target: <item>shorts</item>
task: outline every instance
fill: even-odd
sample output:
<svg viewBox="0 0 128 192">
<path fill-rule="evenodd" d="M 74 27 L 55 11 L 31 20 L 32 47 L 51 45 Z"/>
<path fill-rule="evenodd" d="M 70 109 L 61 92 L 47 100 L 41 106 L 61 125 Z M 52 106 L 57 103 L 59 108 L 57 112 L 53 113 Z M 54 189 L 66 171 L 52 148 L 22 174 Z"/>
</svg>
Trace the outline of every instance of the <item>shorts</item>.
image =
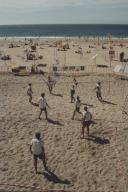
<svg viewBox="0 0 128 192">
<path fill-rule="evenodd" d="M 80 107 L 76 107 L 76 110 L 79 114 L 80 110 Z"/>
<path fill-rule="evenodd" d="M 71 98 L 74 98 L 74 95 L 76 94 L 71 94 Z"/>
<path fill-rule="evenodd" d="M 41 111 L 46 111 L 46 108 L 40 108 Z"/>
<path fill-rule="evenodd" d="M 33 154 L 33 157 L 36 161 L 38 159 L 43 160 L 44 158 L 44 156 L 42 152 L 41 154 L 37 155 Z"/>
<path fill-rule="evenodd" d="M 73 97 L 75 93 L 75 91 L 71 91 L 70 93 L 72 98 Z"/>
<path fill-rule="evenodd" d="M 91 120 L 87 121 L 83 121 L 82 123 L 84 127 L 89 127 L 91 124 Z"/>
<path fill-rule="evenodd" d="M 32 94 L 31 93 L 27 93 L 27 96 L 32 97 Z"/>
<path fill-rule="evenodd" d="M 101 93 L 100 92 L 96 92 L 97 98 L 101 97 Z"/>
</svg>

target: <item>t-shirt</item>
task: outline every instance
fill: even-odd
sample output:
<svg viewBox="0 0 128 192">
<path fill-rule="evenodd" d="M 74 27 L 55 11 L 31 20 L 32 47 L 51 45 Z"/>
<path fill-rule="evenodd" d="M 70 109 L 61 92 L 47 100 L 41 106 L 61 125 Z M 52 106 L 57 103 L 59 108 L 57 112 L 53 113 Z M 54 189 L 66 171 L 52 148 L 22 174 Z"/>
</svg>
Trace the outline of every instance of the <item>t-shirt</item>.
<svg viewBox="0 0 128 192">
<path fill-rule="evenodd" d="M 32 89 L 29 85 L 27 89 L 27 93 L 28 95 L 32 94 Z"/>
<path fill-rule="evenodd" d="M 81 102 L 77 100 L 76 101 L 76 108 L 80 108 Z"/>
<path fill-rule="evenodd" d="M 39 108 L 42 109 L 46 108 L 47 103 L 46 105 L 46 99 L 42 97 L 40 97 L 39 102 Z"/>
<path fill-rule="evenodd" d="M 75 94 L 75 89 L 73 88 L 71 88 L 71 93 L 72 95 Z"/>
<path fill-rule="evenodd" d="M 73 81 L 76 86 L 78 83 L 75 78 Z"/>
<path fill-rule="evenodd" d="M 49 84 L 51 81 L 52 83 L 52 78 L 50 76 L 48 79 Z"/>
<path fill-rule="evenodd" d="M 33 154 L 38 155 L 42 153 L 43 141 L 41 139 L 39 140 L 35 138 L 36 139 L 32 139 L 31 143 L 32 147 L 32 150 Z"/>
<path fill-rule="evenodd" d="M 48 84 L 48 86 L 53 86 L 54 84 L 54 82 L 53 81 L 49 81 Z"/>
<path fill-rule="evenodd" d="M 101 93 L 101 85 L 97 84 L 96 85 L 96 91 L 97 93 Z"/>
<path fill-rule="evenodd" d="M 90 112 L 89 111 L 85 111 L 81 114 L 83 114 L 84 120 L 85 121 L 90 121 L 92 118 L 92 116 Z"/>
</svg>

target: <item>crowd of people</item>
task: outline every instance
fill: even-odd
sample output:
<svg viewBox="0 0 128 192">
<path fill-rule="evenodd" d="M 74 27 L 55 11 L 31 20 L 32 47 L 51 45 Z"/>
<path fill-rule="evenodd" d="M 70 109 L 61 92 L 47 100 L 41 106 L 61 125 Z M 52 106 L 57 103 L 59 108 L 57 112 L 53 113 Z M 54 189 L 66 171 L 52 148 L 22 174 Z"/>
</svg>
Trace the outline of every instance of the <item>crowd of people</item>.
<svg viewBox="0 0 128 192">
<path fill-rule="evenodd" d="M 80 97 L 78 96 L 75 97 L 77 87 L 79 84 L 75 78 L 73 80 L 73 84 L 71 87 L 70 91 L 70 95 L 71 103 L 73 103 L 75 104 L 75 108 L 73 112 L 72 119 L 73 120 L 74 120 L 76 113 L 82 115 L 81 124 L 82 124 L 81 131 L 81 137 L 79 138 L 84 139 L 85 137 L 85 127 L 88 138 L 90 136 L 90 132 L 89 129 L 91 124 L 93 123 L 92 118 L 92 114 L 90 111 L 89 107 L 86 103 L 82 103 Z M 30 147 L 30 151 L 33 155 L 35 171 L 37 174 L 37 159 L 41 159 L 43 163 L 45 170 L 47 170 L 47 166 L 46 164 L 44 148 L 43 143 L 40 132 L 37 132 L 34 139 L 32 139 Z M 41 93 L 41 96 L 38 101 L 39 111 L 39 115 L 38 117 L 41 121 L 41 116 L 43 111 L 45 114 L 45 119 L 48 120 L 48 116 L 47 107 L 50 108 L 45 97 L 45 93 Z M 96 96 L 100 102 L 103 102 L 101 90 L 102 89 L 100 80 L 99 82 L 98 80 L 94 89 L 96 93 Z M 47 82 L 46 83 L 48 87 L 50 94 L 52 93 L 53 87 L 54 87 L 56 83 L 55 80 L 53 81 L 51 76 L 48 76 Z M 32 103 L 33 96 L 33 92 L 32 85 L 33 84 L 29 83 L 27 89 L 27 95 L 30 103 Z M 81 105 L 85 105 L 84 108 L 83 113 L 81 110 Z"/>
</svg>

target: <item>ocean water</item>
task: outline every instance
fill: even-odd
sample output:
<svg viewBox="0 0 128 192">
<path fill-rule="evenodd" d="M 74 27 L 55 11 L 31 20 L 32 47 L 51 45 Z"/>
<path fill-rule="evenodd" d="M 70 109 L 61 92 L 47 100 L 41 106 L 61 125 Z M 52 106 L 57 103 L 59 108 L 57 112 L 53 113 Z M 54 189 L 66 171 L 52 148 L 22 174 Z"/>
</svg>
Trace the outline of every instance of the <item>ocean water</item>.
<svg viewBox="0 0 128 192">
<path fill-rule="evenodd" d="M 48 25 L 41 24 L 43 25 L 0 25 L 0 37 L 44 37 L 74 37 L 87 36 L 85 37 L 91 36 L 95 37 L 99 36 L 100 37 L 105 37 L 109 32 L 113 37 L 122 38 L 128 38 L 128 25 L 105 25 L 99 24 L 95 25 L 91 24 L 67 24 L 69 25 L 63 24 L 46 24 Z"/>
</svg>

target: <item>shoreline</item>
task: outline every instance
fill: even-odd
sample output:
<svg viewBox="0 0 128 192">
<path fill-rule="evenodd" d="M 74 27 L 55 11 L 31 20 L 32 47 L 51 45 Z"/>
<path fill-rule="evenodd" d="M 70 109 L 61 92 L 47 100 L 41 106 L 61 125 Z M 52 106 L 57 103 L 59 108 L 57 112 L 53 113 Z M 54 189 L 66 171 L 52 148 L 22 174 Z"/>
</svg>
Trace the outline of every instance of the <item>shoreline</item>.
<svg viewBox="0 0 128 192">
<path fill-rule="evenodd" d="M 28 40 L 26 39 L 36 39 L 34 40 L 41 39 L 39 40 L 44 39 L 68 39 L 66 40 L 75 39 L 80 39 L 78 40 L 82 39 L 86 39 L 87 38 L 88 40 L 92 40 L 92 39 L 96 40 L 96 38 L 99 38 L 99 40 L 108 40 L 108 36 L 93 36 L 89 35 L 87 36 L 0 36 L 0 40 L 6 39 L 7 40 L 14 39 L 18 40 L 21 39 L 25 40 L 24 39 Z M 120 37 L 112 36 L 111 38 L 111 42 L 113 40 L 128 40 L 128 36 L 126 37 Z"/>
</svg>

